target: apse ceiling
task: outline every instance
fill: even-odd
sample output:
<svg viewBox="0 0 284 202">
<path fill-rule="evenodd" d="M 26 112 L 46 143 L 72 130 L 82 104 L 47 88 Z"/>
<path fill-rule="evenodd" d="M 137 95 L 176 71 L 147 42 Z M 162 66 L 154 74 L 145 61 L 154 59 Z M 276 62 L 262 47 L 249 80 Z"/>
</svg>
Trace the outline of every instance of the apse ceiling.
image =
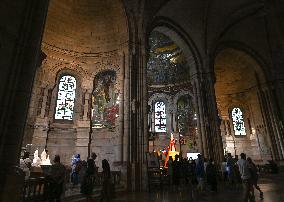
<svg viewBox="0 0 284 202">
<path fill-rule="evenodd" d="M 149 57 L 147 65 L 147 81 L 148 85 L 165 85 L 182 83 L 189 80 L 189 67 L 186 62 L 185 57 L 182 51 L 170 38 L 163 34 L 157 31 L 153 31 L 149 38 L 149 46 L 150 48 L 149 53 Z"/>
<path fill-rule="evenodd" d="M 215 85 L 216 99 L 218 107 L 219 113 L 222 116 L 227 116 L 229 107 L 233 105 L 243 103 L 245 104 L 249 96 L 251 96 L 255 89 L 257 85 L 256 75 L 258 75 L 261 83 L 262 78 L 261 74 L 256 71 L 260 69 L 259 66 L 254 59 L 245 53 L 234 49 L 227 49 L 220 52 L 216 58 L 214 67 L 215 69 L 216 82 Z"/>
<path fill-rule="evenodd" d="M 215 63 L 215 67 L 216 83 L 215 85 L 217 96 L 234 94 L 243 93 L 247 91 L 256 86 L 256 77 L 255 68 L 259 66 L 253 59 L 244 52 L 232 49 L 226 49 L 220 53 L 216 58 Z"/>
<path fill-rule="evenodd" d="M 120 0 L 50 0 L 49 8 L 47 18 L 43 40 L 43 44 L 47 46 L 53 46 L 63 50 L 84 53 L 91 53 L 111 51 L 117 49 L 119 45 L 127 41 L 127 22 L 123 6 Z"/>
</svg>

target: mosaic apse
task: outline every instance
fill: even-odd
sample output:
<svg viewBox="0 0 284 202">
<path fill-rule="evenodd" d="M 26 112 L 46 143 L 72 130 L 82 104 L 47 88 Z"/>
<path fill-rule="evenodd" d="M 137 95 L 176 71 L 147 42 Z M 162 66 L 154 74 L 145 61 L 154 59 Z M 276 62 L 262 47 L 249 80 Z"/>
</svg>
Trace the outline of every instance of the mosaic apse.
<svg viewBox="0 0 284 202">
<path fill-rule="evenodd" d="M 92 127 L 95 128 L 105 128 L 114 129 L 115 127 L 115 121 L 118 116 L 119 110 L 118 92 L 117 91 L 115 87 L 116 81 L 116 72 L 112 71 L 105 71 L 96 75 L 94 81 L 94 88 L 92 96 Z"/>
</svg>

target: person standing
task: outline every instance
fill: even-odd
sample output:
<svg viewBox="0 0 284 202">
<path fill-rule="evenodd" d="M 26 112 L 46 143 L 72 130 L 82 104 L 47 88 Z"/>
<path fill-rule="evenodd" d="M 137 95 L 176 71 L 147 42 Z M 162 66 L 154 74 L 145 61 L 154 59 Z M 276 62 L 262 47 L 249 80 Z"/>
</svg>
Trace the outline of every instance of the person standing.
<svg viewBox="0 0 284 202">
<path fill-rule="evenodd" d="M 168 172 L 169 182 L 171 186 L 173 182 L 173 160 L 172 156 L 170 156 L 168 162 L 167 161 L 168 167 Z"/>
<path fill-rule="evenodd" d="M 217 192 L 217 171 L 213 161 L 213 159 L 210 159 L 208 164 L 206 168 L 206 172 L 207 180 L 208 185 L 211 187 L 211 191 Z"/>
<path fill-rule="evenodd" d="M 231 184 L 234 184 L 234 170 L 233 168 L 235 163 L 233 157 L 232 159 L 231 153 L 228 153 L 227 160 L 227 165 L 228 179 Z"/>
<path fill-rule="evenodd" d="M 50 168 L 47 177 L 50 183 L 49 186 L 49 202 L 60 202 L 61 200 L 61 196 L 63 192 L 63 188 L 65 180 L 66 169 L 64 165 L 60 163 L 60 156 L 55 154 L 54 163 Z"/>
<path fill-rule="evenodd" d="M 111 181 L 111 176 L 110 167 L 108 161 L 105 159 L 102 160 L 103 176 L 103 185 L 101 201 L 104 202 L 108 202 L 112 201 L 112 195 L 114 191 L 114 186 Z"/>
<path fill-rule="evenodd" d="M 78 154 L 72 159 L 71 166 L 72 170 L 71 177 L 71 181 L 73 184 L 74 185 L 78 185 L 79 181 L 79 173 L 81 169 L 82 163 L 81 159 L 80 158 L 80 154 Z"/>
<path fill-rule="evenodd" d="M 237 163 L 243 184 L 244 190 L 244 202 L 248 202 L 249 200 L 253 200 L 254 197 L 252 193 L 252 189 L 251 176 L 249 168 L 249 164 L 247 160 L 246 159 L 246 155 L 243 153 L 241 153 L 241 159 L 238 160 Z"/>
<path fill-rule="evenodd" d="M 80 192 L 86 196 L 86 201 L 92 201 L 91 194 L 92 196 L 94 186 L 94 182 L 95 176 L 94 178 L 95 170 L 95 165 L 93 159 L 92 160 L 91 158 L 87 160 L 87 164 L 86 171 L 84 175 L 83 179 L 81 183 L 81 187 Z"/>
<path fill-rule="evenodd" d="M 29 152 L 27 152 L 25 151 L 23 156 L 21 160 L 20 158 L 20 167 L 23 171 L 25 174 L 25 180 L 29 179 L 30 175 L 30 170 L 32 161 L 31 160 L 29 157 Z"/>
<path fill-rule="evenodd" d="M 257 168 L 255 164 L 253 163 L 252 159 L 248 157 L 247 160 L 248 162 L 251 175 L 251 180 L 253 188 L 254 187 L 258 190 L 260 195 L 260 199 L 263 199 L 263 193 L 257 183 L 258 181 L 258 177 Z"/>
<path fill-rule="evenodd" d="M 173 181 L 174 189 L 177 189 L 180 183 L 181 169 L 181 163 L 179 161 L 179 155 L 175 155 L 175 160 L 173 162 Z"/>
<path fill-rule="evenodd" d="M 204 179 L 205 175 L 204 162 L 202 157 L 201 154 L 198 154 L 198 157 L 196 161 L 197 161 L 196 166 L 196 174 L 198 183 L 197 188 L 201 191 L 205 190 L 204 189 Z"/>
</svg>

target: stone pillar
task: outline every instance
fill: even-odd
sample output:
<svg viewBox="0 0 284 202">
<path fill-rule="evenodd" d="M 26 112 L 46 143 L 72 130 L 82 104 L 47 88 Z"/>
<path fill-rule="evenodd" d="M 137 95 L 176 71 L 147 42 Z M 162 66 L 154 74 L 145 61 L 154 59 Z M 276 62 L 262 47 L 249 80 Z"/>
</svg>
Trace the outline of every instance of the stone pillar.
<svg viewBox="0 0 284 202">
<path fill-rule="evenodd" d="M 197 93 L 197 84 L 198 86 L 196 79 L 192 82 L 193 89 L 194 101 L 194 102 L 197 115 L 197 129 L 198 143 L 197 141 L 198 147 L 198 151 L 203 154 L 205 155 L 205 153 L 203 143 L 203 137 L 204 131 L 202 126 L 201 128 L 201 123 L 203 119 L 202 118 L 201 114 L 203 114 L 201 109 L 200 106 L 201 106 L 200 99 L 200 94 Z M 207 154 L 206 155 L 207 157 Z"/>
<path fill-rule="evenodd" d="M 51 98 L 52 87 L 48 85 L 46 85 L 41 87 L 41 89 L 42 93 L 39 95 L 38 100 L 39 100 L 38 105 L 38 113 L 35 121 L 33 125 L 31 126 L 35 129 L 34 130 L 32 138 L 32 142 L 33 148 L 32 153 L 35 149 L 39 149 L 39 153 L 43 151 L 43 149 L 47 149 L 48 139 L 48 134 L 50 130 L 50 125 L 49 114 Z"/>
<path fill-rule="evenodd" d="M 129 163 L 130 159 L 129 153 L 130 151 L 129 142 L 130 144 L 130 121 L 129 117 L 131 112 L 130 91 L 130 63 L 129 65 L 130 57 L 128 50 L 127 52 L 124 52 L 124 89 L 123 89 L 125 93 L 123 95 L 123 109 L 124 107 L 123 115 L 124 119 L 123 128 L 124 126 L 123 135 L 123 160 L 122 160 L 124 163 L 125 164 Z"/>
<path fill-rule="evenodd" d="M 129 97 L 129 101 L 131 102 L 129 114 L 130 114 L 129 119 L 130 148 L 129 152 L 130 158 L 131 168 L 128 172 L 129 179 L 131 179 L 131 182 L 129 182 L 131 189 L 136 191 L 140 190 L 145 189 L 147 184 L 145 180 L 147 179 L 145 163 L 145 153 L 148 147 L 147 116 L 147 99 L 146 76 L 146 71 L 145 48 L 145 36 L 142 25 L 141 19 L 137 16 L 139 18 L 133 20 L 130 28 L 133 32 L 130 38 L 131 48 L 129 62 L 130 71 L 129 72 L 129 80 L 130 84 L 129 89 L 130 94 Z"/>
<path fill-rule="evenodd" d="M 0 165 L 0 176 L 1 180 L 0 189 L 0 201 L 21 201 L 19 193 L 22 189 L 21 184 L 14 180 L 15 173 L 13 167 L 18 164 L 21 147 L 28 110 L 32 87 L 40 51 L 41 39 L 44 28 L 44 24 L 47 12 L 48 4 L 47 0 L 39 1 L 35 0 L 29 1 L 5 1 L 1 3 L 2 11 L 0 21 L 1 27 L 10 27 L 0 34 L 2 36 L 0 53 L 1 57 L 0 64 L 1 67 L 0 82 L 0 162 L 6 162 Z"/>
<path fill-rule="evenodd" d="M 211 73 L 207 73 L 198 76 L 195 78 L 193 87 L 195 88 L 197 100 L 198 110 L 198 120 L 199 118 L 198 126 L 200 127 L 202 142 L 199 139 L 199 144 L 202 144 L 202 148 L 203 154 L 206 158 L 213 158 L 216 162 L 221 162 L 223 158 L 223 151 L 222 140 L 220 130 L 220 122 L 218 116 L 216 100 L 215 94 L 214 83 L 214 75 Z"/>
<path fill-rule="evenodd" d="M 75 148 L 76 146 L 75 152 L 80 154 L 82 159 L 87 159 L 88 155 L 89 144 L 90 144 L 90 155 L 92 151 L 91 152 L 92 145 L 91 147 L 92 141 L 89 143 L 90 127 L 91 110 L 90 106 L 92 97 L 92 90 L 90 89 L 85 89 L 81 91 L 86 93 L 83 94 L 84 96 L 83 100 L 84 98 L 83 113 L 82 120 L 77 120 L 77 131 L 76 135 L 77 135 L 75 142 Z M 91 133 L 91 140 L 93 139 Z"/>
<path fill-rule="evenodd" d="M 203 103 L 201 89 L 200 82 L 200 78 L 195 78 L 194 83 L 194 89 L 196 97 L 196 101 L 198 114 L 198 128 L 199 140 L 199 144 L 201 149 L 200 151 L 204 156 L 204 157 L 208 158 L 209 154 L 208 155 L 207 138 L 205 132 L 205 124 L 203 108 Z"/>
<path fill-rule="evenodd" d="M 124 138 L 124 88 L 125 70 L 125 54 L 123 53 L 121 54 L 120 55 L 120 64 L 121 74 L 119 82 L 120 86 L 119 99 L 119 122 L 120 140 L 119 145 L 120 149 L 119 154 L 120 152 L 120 156 L 119 160 L 122 164 L 123 160 L 123 154 L 124 142 L 123 144 Z"/>
<path fill-rule="evenodd" d="M 266 133 L 268 134 L 269 138 L 270 147 L 272 155 L 275 160 L 283 160 L 284 155 L 283 144 L 283 140 L 280 123 L 278 118 L 277 117 L 275 110 L 274 100 L 271 94 L 271 89 L 267 86 L 261 87 L 259 84 L 257 93 L 259 102 L 260 104 L 262 117 L 264 122 L 264 125 L 266 129 Z"/>
</svg>

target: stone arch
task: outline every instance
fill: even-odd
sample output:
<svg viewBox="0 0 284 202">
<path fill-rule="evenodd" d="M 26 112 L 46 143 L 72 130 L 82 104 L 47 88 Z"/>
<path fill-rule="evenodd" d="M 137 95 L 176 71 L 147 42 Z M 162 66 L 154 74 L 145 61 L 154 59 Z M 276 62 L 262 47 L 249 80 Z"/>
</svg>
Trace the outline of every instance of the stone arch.
<svg viewBox="0 0 284 202">
<path fill-rule="evenodd" d="M 265 62 L 259 63 L 260 58 L 256 59 L 248 50 L 247 46 L 242 47 L 240 43 L 229 43 L 234 45 L 229 47 L 229 44 L 220 44 L 218 50 L 215 54 L 214 63 L 214 71 L 216 80 L 215 85 L 215 94 L 218 107 L 219 108 L 221 117 L 226 123 L 221 130 L 223 129 L 223 135 L 229 130 L 231 134 L 234 134 L 232 117 L 231 114 L 232 107 L 238 107 L 242 110 L 245 127 L 246 136 L 229 136 L 223 137 L 224 144 L 229 151 L 238 155 L 242 152 L 246 152 L 252 158 L 260 160 L 261 156 L 259 150 L 258 141 L 257 136 L 252 136 L 252 128 L 255 128 L 264 121 L 262 108 L 258 93 L 261 88 L 267 84 L 267 78 L 263 69 Z"/>
<path fill-rule="evenodd" d="M 58 71 L 55 76 L 54 86 L 52 91 L 52 95 L 50 104 L 50 108 L 49 110 L 50 112 L 49 117 L 52 122 L 56 122 L 54 118 L 55 112 L 56 104 L 58 93 L 58 88 L 59 80 L 62 76 L 67 75 L 73 76 L 76 80 L 76 91 L 74 111 L 74 117 L 72 121 L 72 123 L 76 123 L 74 122 L 79 119 L 81 115 L 81 104 L 82 106 L 81 100 L 83 99 L 80 99 L 82 95 L 82 90 L 81 86 L 82 82 L 82 78 L 80 74 L 72 69 L 65 67 Z M 64 123 L 65 121 L 61 122 Z"/>
<path fill-rule="evenodd" d="M 160 100 L 165 101 L 167 105 L 166 110 L 167 110 L 166 113 L 171 107 L 172 109 L 172 100 L 171 96 L 168 95 L 164 93 L 156 93 L 152 95 L 148 100 L 148 105 L 151 106 L 151 110 L 153 110 L 152 107 L 152 103 L 157 101 Z"/>
<path fill-rule="evenodd" d="M 162 33 L 169 37 L 169 38 L 177 44 L 177 46 L 181 48 L 186 57 L 186 60 L 190 67 L 190 75 L 191 77 L 201 71 L 202 63 L 201 55 L 197 47 L 192 39 L 179 25 L 168 18 L 159 16 L 154 19 L 152 23 L 148 28 L 147 32 L 147 36 L 149 36 L 152 31 L 157 31 Z"/>
<path fill-rule="evenodd" d="M 218 44 L 210 57 L 211 70 L 214 72 L 214 69 L 215 61 L 217 57 L 221 52 L 226 50 L 229 49 L 234 49 L 234 50 L 242 52 L 255 61 L 256 65 L 254 67 L 254 71 L 257 73 L 260 78 L 260 82 L 263 83 L 269 81 L 271 77 L 270 66 L 267 61 L 266 61 L 261 57 L 259 53 L 250 47 L 248 45 L 238 41 L 225 41 Z"/>
<path fill-rule="evenodd" d="M 173 101 L 173 111 L 176 112 L 177 112 L 177 103 L 180 97 L 182 97 L 184 95 L 188 95 L 193 99 L 194 96 L 193 95 L 190 91 L 187 91 L 183 90 L 179 92 L 174 96 Z"/>
<path fill-rule="evenodd" d="M 165 102 L 166 106 L 167 122 L 167 131 L 169 131 L 170 127 L 169 121 L 169 116 L 168 116 L 171 112 L 172 107 L 173 105 L 171 96 L 164 93 L 156 93 L 152 95 L 148 100 L 148 104 L 150 107 L 151 115 L 152 117 L 154 113 L 153 104 L 158 101 L 162 101 Z M 151 129 L 153 127 L 152 125 Z"/>
</svg>

